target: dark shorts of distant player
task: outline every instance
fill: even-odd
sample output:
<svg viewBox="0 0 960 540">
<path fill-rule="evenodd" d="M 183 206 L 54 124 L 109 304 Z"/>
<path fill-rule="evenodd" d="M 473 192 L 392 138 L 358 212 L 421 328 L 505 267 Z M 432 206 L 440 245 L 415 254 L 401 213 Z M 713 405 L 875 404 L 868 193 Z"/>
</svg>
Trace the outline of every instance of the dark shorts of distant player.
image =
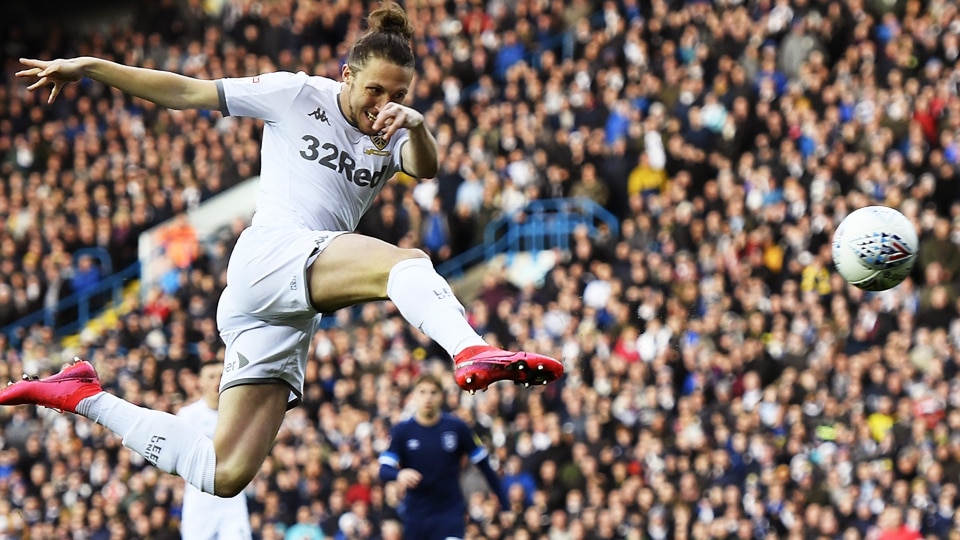
<svg viewBox="0 0 960 540">
<path fill-rule="evenodd" d="M 409 515 L 404 518 L 404 538 L 422 540 L 458 540 L 463 539 L 465 532 L 465 522 L 464 515 L 459 512 L 455 514 L 446 513 L 430 515 Z"/>
</svg>

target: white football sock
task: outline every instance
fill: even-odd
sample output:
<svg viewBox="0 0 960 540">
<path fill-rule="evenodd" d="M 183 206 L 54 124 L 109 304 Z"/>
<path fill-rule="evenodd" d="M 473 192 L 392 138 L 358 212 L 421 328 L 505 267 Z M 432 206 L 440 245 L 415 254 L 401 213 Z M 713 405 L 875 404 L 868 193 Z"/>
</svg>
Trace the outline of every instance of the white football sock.
<svg viewBox="0 0 960 540">
<path fill-rule="evenodd" d="M 462 350 L 470 346 L 487 344 L 466 321 L 464 308 L 453 293 L 448 283 L 438 274 L 429 260 L 424 258 L 414 258 L 399 262 L 390 271 L 387 286 L 387 294 L 407 321 L 435 341 L 453 357 Z"/>
<path fill-rule="evenodd" d="M 94 396 L 81 400 L 77 407 L 77 412 L 122 437 L 123 445 L 138 453 L 155 466 L 163 471 L 181 476 L 190 484 L 207 493 L 214 494 L 214 482 L 216 467 L 216 457 L 213 441 L 180 418 L 170 414 L 140 407 L 106 392 L 102 392 Z"/>
</svg>

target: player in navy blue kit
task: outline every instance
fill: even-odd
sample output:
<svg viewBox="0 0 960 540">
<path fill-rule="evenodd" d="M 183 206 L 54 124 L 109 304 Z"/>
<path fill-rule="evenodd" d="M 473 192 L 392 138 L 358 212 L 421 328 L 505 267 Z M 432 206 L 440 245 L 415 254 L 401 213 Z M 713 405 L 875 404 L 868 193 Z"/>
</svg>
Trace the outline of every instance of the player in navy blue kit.
<svg viewBox="0 0 960 540">
<path fill-rule="evenodd" d="M 391 431 L 392 440 L 389 449 L 380 456 L 380 478 L 385 481 L 396 481 L 407 491 L 401 511 L 404 524 L 404 538 L 420 540 L 439 540 L 462 539 L 465 533 L 466 502 L 459 481 L 464 455 L 477 466 L 498 498 L 502 508 L 509 508 L 499 478 L 490 465 L 487 451 L 468 425 L 454 415 L 442 412 L 441 405 L 443 399 L 442 384 L 435 376 L 426 375 L 420 377 L 414 385 L 412 395 L 416 402 L 416 411 L 413 417 L 397 424 Z"/>
</svg>

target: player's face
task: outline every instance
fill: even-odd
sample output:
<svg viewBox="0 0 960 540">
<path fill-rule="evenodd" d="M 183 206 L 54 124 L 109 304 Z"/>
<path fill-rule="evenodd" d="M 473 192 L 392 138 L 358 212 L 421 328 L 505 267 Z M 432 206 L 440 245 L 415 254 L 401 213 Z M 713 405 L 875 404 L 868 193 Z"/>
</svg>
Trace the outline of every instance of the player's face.
<svg viewBox="0 0 960 540">
<path fill-rule="evenodd" d="M 218 363 L 208 364 L 203 366 L 198 376 L 198 386 L 205 399 L 211 399 L 218 400 L 219 392 L 219 386 L 223 370 L 223 365 Z"/>
<path fill-rule="evenodd" d="M 408 93 L 414 74 L 413 68 L 406 68 L 380 58 L 372 58 L 363 66 L 355 69 L 348 65 L 343 66 L 343 79 L 346 84 L 340 96 L 341 104 L 348 121 L 366 135 L 377 135 L 372 126 L 381 108 L 390 102 L 402 103 Z"/>
<path fill-rule="evenodd" d="M 421 383 L 413 390 L 416 397 L 418 406 L 418 413 L 422 416 L 429 418 L 436 417 L 439 413 L 442 400 L 442 394 L 439 388 L 433 384 L 429 383 Z"/>
</svg>

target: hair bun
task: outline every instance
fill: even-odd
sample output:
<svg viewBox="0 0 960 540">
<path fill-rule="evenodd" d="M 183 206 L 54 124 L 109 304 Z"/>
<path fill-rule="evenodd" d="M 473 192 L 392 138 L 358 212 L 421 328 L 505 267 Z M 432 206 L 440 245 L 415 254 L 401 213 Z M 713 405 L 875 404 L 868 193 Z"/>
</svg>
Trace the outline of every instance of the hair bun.
<svg viewBox="0 0 960 540">
<path fill-rule="evenodd" d="M 412 40 L 414 32 L 414 27 L 403 8 L 397 4 L 392 2 L 384 2 L 382 6 L 369 14 L 368 18 L 369 32 L 380 32 L 396 34 L 407 40 Z"/>
</svg>

